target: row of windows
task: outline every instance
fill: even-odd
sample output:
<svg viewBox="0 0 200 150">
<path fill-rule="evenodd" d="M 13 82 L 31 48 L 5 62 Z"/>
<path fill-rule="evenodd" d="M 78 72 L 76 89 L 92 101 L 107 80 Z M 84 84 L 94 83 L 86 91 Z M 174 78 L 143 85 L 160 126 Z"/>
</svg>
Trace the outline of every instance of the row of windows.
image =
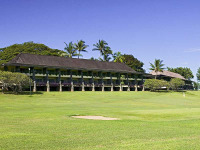
<svg viewBox="0 0 200 150">
<path fill-rule="evenodd" d="M 134 86 L 135 82 L 136 81 L 128 81 L 130 82 L 126 81 L 121 81 L 122 84 L 126 84 L 126 86 L 129 82 L 129 84 L 133 84 Z M 49 83 L 59 83 L 58 79 L 49 79 Z M 36 79 L 36 82 L 39 83 L 46 83 L 46 80 L 44 79 Z M 87 84 L 91 84 L 93 83 L 92 80 L 83 80 L 84 83 Z M 61 80 L 61 83 L 71 83 L 71 80 L 69 79 L 67 80 Z M 73 80 L 72 79 L 73 83 L 77 83 L 82 84 L 82 79 L 81 81 L 80 79 L 78 80 Z M 102 84 L 102 80 L 94 80 L 94 83 L 97 84 Z M 111 84 L 111 81 L 112 80 L 104 80 L 103 83 L 106 84 Z M 112 81 L 113 84 L 120 84 L 120 81 L 119 80 L 116 80 Z M 144 83 L 142 82 L 144 81 L 139 81 L 138 83 L 139 85 Z"/>
<path fill-rule="evenodd" d="M 135 78 L 135 75 L 120 75 L 119 73 L 115 73 L 115 74 L 108 72 L 107 73 L 101 72 L 94 72 L 93 74 L 91 71 L 85 72 L 80 73 L 82 72 L 80 71 L 72 71 L 72 72 L 69 70 L 65 70 L 67 71 L 62 71 L 60 72 L 62 77 L 62 75 L 70 75 L 70 74 L 74 75 L 81 76 L 81 74 L 84 76 L 92 76 L 92 73 L 95 78 L 96 77 L 111 77 L 109 76 L 115 77 L 119 77 L 121 76 L 121 78 Z M 34 70 L 35 74 L 46 74 L 46 70 L 44 69 L 36 69 Z M 30 70 L 30 71 L 26 68 L 20 68 L 20 70 L 18 69 L 21 73 L 33 73 L 33 70 Z M 57 70 L 48 70 L 48 74 L 51 75 L 58 75 L 59 73 L 59 71 Z M 142 78 L 142 76 L 140 75 L 137 76 L 138 78 Z"/>
</svg>

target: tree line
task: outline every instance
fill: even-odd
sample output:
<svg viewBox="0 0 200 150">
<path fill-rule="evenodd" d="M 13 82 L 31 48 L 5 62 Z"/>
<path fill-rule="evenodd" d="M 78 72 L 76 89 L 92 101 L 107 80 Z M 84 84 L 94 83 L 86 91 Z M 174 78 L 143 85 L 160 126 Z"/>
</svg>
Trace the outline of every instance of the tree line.
<svg viewBox="0 0 200 150">
<path fill-rule="evenodd" d="M 32 42 L 27 42 L 20 44 L 14 44 L 10 46 L 4 48 L 0 48 L 0 65 L 9 61 L 14 58 L 17 54 L 22 53 L 26 53 L 44 55 L 49 55 L 67 57 L 71 58 L 78 57 L 78 59 L 83 56 L 81 52 L 87 52 L 88 45 L 86 45 L 85 41 L 81 40 L 76 43 L 70 42 L 68 44 L 64 42 L 65 45 L 64 50 L 54 49 L 50 48 L 46 45 Z M 136 71 L 141 72 L 146 72 L 143 68 L 144 63 L 136 58 L 131 54 L 122 54 L 121 52 L 117 52 L 113 53 L 113 50 L 109 47 L 107 42 L 103 40 L 99 40 L 96 44 L 93 44 L 93 51 L 99 51 L 101 56 L 102 57 L 96 58 L 92 57 L 91 60 L 104 61 L 111 61 L 115 62 L 124 63 Z M 16 92 L 22 91 L 22 87 L 28 86 L 30 79 L 23 75 L 21 76 L 17 73 L 4 72 L 0 72 L 0 79 L 3 84 L 4 90 L 9 89 Z M 163 60 L 157 59 L 152 63 L 150 63 L 150 70 L 157 72 L 162 72 L 165 68 L 169 71 L 177 73 L 181 75 L 186 79 L 191 80 L 194 76 L 190 68 L 185 67 L 181 67 L 173 68 L 170 67 L 164 68 Z M 145 86 L 150 88 L 153 91 L 160 88 L 164 86 L 169 88 L 170 87 L 177 90 L 179 86 L 183 85 L 182 81 L 178 79 L 174 79 L 169 82 L 161 80 L 155 80 L 150 79 L 145 81 Z M 200 82 L 200 67 L 196 75 L 199 82 Z M 197 86 L 198 86 L 198 83 L 193 83 Z M 157 79 L 157 74 L 154 78 Z"/>
<path fill-rule="evenodd" d="M 78 57 L 78 59 L 81 57 L 83 52 L 87 52 L 88 45 L 86 45 L 85 41 L 81 40 L 76 42 L 78 43 L 69 42 L 69 43 L 64 42 L 65 45 L 64 50 L 53 49 L 43 44 L 40 44 L 32 42 L 27 42 L 20 44 L 14 44 L 10 46 L 4 48 L 0 48 L 0 65 L 9 61 L 14 58 L 17 54 L 22 53 L 26 53 L 44 55 L 49 55 L 67 57 L 71 58 Z M 111 61 L 115 62 L 124 63 L 126 64 L 133 69 L 139 72 L 146 72 L 143 68 L 144 63 L 133 56 L 134 55 L 128 54 L 123 54 L 120 52 L 115 52 L 114 54 L 113 50 L 109 47 L 107 42 L 103 40 L 99 40 L 96 44 L 93 44 L 94 48 L 91 50 L 95 51 L 99 51 L 101 56 L 102 57 L 96 58 L 92 57 L 91 60 L 106 61 Z"/>
<path fill-rule="evenodd" d="M 64 50 L 54 49 L 50 48 L 46 45 L 32 42 L 27 42 L 20 44 L 14 44 L 10 46 L 2 48 L 0 48 L 0 65 L 9 61 L 14 58 L 17 54 L 22 53 L 38 54 L 43 55 L 52 55 L 57 56 L 68 57 L 72 58 L 77 57 L 78 59 L 83 56 L 82 53 L 87 52 L 88 52 L 87 47 L 88 49 L 89 45 L 87 45 L 85 41 L 81 40 L 80 40 L 75 43 L 71 42 L 68 43 L 64 42 L 65 48 L 64 46 Z M 100 40 L 94 44 L 93 45 L 93 51 L 99 51 L 101 57 L 97 58 L 92 57 L 91 60 L 106 61 L 111 61 L 115 62 L 124 63 L 136 71 L 141 72 L 145 72 L 144 67 L 143 69 L 144 63 L 136 58 L 131 54 L 123 54 L 120 52 L 113 52 L 113 51 L 105 40 Z M 163 71 L 161 70 L 166 69 L 169 71 L 177 73 L 181 75 L 185 78 L 189 80 L 190 80 L 195 77 L 194 76 L 190 68 L 184 67 L 180 67 L 174 68 L 168 67 L 164 68 L 164 66 L 163 61 L 159 59 L 155 59 L 154 63 L 150 63 L 150 70 L 159 71 Z M 197 76 L 198 81 L 200 82 L 200 68 L 199 68 L 196 76 Z"/>
</svg>

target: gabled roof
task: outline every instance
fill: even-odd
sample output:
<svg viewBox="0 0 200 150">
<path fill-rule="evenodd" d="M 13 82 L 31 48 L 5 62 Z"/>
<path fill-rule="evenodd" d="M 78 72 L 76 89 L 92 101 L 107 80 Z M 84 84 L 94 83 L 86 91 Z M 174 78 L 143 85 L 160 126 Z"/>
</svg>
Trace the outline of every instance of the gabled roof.
<svg viewBox="0 0 200 150">
<path fill-rule="evenodd" d="M 179 78 L 183 80 L 186 80 L 184 77 L 177 73 L 172 72 L 164 70 L 161 72 L 157 72 L 157 73 L 154 71 L 153 71 L 149 74 L 160 76 L 158 75 L 166 76 L 174 78 Z"/>
<path fill-rule="evenodd" d="M 44 67 L 63 68 L 69 69 L 88 70 L 107 71 L 120 72 L 129 73 L 133 73 L 140 74 L 128 66 L 123 63 L 107 62 L 98 61 L 94 60 L 82 59 L 72 58 L 68 58 L 55 56 L 39 55 L 34 54 L 30 54 L 20 53 L 22 54 L 18 54 L 17 56 L 7 63 L 4 65 L 24 66 L 28 66 L 32 67 L 37 66 Z"/>
</svg>

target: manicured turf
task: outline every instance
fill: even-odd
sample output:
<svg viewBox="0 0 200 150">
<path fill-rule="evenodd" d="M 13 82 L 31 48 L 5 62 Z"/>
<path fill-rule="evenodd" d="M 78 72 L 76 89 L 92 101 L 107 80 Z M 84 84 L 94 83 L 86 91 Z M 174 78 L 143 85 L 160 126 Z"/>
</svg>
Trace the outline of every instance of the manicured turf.
<svg viewBox="0 0 200 150">
<path fill-rule="evenodd" d="M 121 149 L 127 150 L 138 149 L 150 150 L 181 149 L 179 150 L 187 149 L 200 149 L 200 92 L 187 92 L 184 99 L 182 92 L 164 93 L 138 92 L 65 92 L 61 93 L 57 92 L 52 92 L 48 93 L 42 93 L 31 96 L 27 95 L 14 95 L 0 94 L 0 149 L 49 149 L 56 150 L 67 149 L 90 150 L 103 149 L 107 150 L 112 149 L 116 150 Z M 89 120 L 72 118 L 73 115 L 93 115 L 118 118 L 122 120 L 111 120 L 107 121 L 99 120 Z"/>
</svg>

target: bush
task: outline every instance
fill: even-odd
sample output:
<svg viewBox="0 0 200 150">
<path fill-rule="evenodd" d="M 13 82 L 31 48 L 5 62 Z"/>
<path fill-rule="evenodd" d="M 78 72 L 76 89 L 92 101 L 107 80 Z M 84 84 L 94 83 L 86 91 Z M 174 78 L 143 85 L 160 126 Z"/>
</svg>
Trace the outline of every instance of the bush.
<svg viewBox="0 0 200 150">
<path fill-rule="evenodd" d="M 194 82 L 193 81 L 195 90 L 198 90 L 199 88 L 199 83 L 198 82 Z"/>
<path fill-rule="evenodd" d="M 22 89 L 23 87 L 27 87 L 32 81 L 27 75 L 20 73 L 15 73 L 4 71 L 0 71 L 0 81 L 2 85 L 2 91 L 4 92 L 9 90 L 10 88 L 14 93 L 18 93 L 22 92 Z"/>
<path fill-rule="evenodd" d="M 174 90 L 178 91 L 178 90 L 180 87 L 185 85 L 185 82 L 182 80 L 178 78 L 172 78 L 170 81 L 170 87 Z"/>
<path fill-rule="evenodd" d="M 147 88 L 151 90 L 149 91 L 154 91 L 159 90 L 165 88 L 165 89 L 169 89 L 169 83 L 167 81 L 154 79 L 146 79 L 144 84 L 145 88 Z"/>
</svg>

